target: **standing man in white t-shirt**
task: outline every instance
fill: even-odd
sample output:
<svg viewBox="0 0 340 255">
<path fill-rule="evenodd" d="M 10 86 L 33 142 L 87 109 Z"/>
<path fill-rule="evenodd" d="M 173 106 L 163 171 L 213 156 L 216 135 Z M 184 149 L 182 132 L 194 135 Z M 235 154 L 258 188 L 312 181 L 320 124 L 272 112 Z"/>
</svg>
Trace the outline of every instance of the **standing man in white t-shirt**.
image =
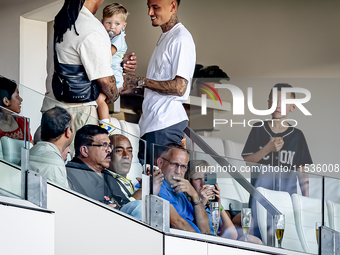
<svg viewBox="0 0 340 255">
<path fill-rule="evenodd" d="M 148 153 L 150 156 L 150 143 L 165 145 L 171 143 L 175 143 L 180 144 L 184 136 L 184 131 L 188 122 L 188 117 L 182 104 L 187 100 L 190 92 L 191 83 L 191 79 L 193 75 L 196 59 L 195 45 L 192 37 L 190 33 L 179 21 L 177 15 L 178 6 L 181 0 L 148 0 L 147 4 L 149 9 L 148 15 L 151 17 L 152 26 L 160 26 L 163 32 L 158 41 L 155 49 L 149 62 L 146 78 L 136 77 L 131 77 L 131 79 L 136 79 L 137 84 L 145 88 L 144 93 L 144 99 L 142 108 L 143 112 L 142 116 L 139 122 L 141 135 L 141 138 L 146 140 L 148 144 Z M 143 151 L 140 147 L 140 156 Z M 160 155 L 156 152 L 155 158 Z"/>
</svg>

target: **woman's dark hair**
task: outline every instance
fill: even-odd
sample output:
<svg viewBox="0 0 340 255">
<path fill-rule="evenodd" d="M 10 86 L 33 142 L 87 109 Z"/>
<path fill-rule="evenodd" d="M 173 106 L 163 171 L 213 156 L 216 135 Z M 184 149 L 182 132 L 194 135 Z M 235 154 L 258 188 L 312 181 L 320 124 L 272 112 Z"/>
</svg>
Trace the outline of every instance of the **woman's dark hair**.
<svg viewBox="0 0 340 255">
<path fill-rule="evenodd" d="M 0 106 L 5 107 L 6 107 L 3 102 L 3 98 L 6 97 L 9 99 L 7 100 L 11 100 L 12 95 L 15 93 L 17 87 L 17 83 L 14 81 L 4 77 L 0 75 Z"/>
<path fill-rule="evenodd" d="M 108 134 L 107 130 L 104 129 L 96 125 L 86 125 L 82 127 L 82 128 L 78 130 L 75 136 L 74 144 L 75 148 L 75 155 L 76 157 L 80 155 L 80 150 L 81 146 L 86 146 L 92 144 L 94 141 L 94 137 L 97 135 L 104 134 Z"/>
<path fill-rule="evenodd" d="M 82 8 L 84 4 L 85 0 L 65 0 L 64 4 L 62 8 L 56 16 L 55 18 L 54 29 L 54 41 L 60 43 L 63 41 L 63 36 L 69 28 L 71 30 L 73 26 L 77 35 L 79 35 L 76 29 L 75 24 L 76 21 L 78 17 L 79 13 Z"/>
</svg>

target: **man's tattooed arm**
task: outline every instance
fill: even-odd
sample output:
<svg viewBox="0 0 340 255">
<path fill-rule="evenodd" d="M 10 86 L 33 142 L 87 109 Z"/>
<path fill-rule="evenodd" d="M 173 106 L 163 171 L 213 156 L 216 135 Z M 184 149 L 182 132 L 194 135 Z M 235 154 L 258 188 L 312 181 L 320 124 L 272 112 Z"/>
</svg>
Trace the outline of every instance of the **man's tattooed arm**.
<svg viewBox="0 0 340 255">
<path fill-rule="evenodd" d="M 152 90 L 157 92 L 169 95 L 183 96 L 186 90 L 188 83 L 188 81 L 182 77 L 176 76 L 174 80 L 164 81 L 157 81 L 140 77 L 133 75 L 129 75 L 127 74 L 125 78 L 125 79 L 124 90 L 136 88 L 138 85 L 138 81 L 142 81 L 141 84 L 144 87 Z"/>
<path fill-rule="evenodd" d="M 116 81 L 114 76 L 108 76 L 110 77 L 105 77 L 97 79 L 97 82 L 101 91 L 113 102 L 114 101 L 116 101 L 119 95 L 116 85 Z"/>
<path fill-rule="evenodd" d="M 157 92 L 169 95 L 183 96 L 186 90 L 188 83 L 188 81 L 182 77 L 176 76 L 174 80 L 166 81 L 158 81 L 147 79 L 146 82 L 143 86 Z"/>
</svg>

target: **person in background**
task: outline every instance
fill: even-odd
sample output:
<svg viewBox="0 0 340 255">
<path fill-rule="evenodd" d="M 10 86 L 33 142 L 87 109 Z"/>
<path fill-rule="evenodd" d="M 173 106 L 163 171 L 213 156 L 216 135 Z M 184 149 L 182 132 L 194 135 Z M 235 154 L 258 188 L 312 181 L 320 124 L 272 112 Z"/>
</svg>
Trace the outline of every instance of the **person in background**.
<svg viewBox="0 0 340 255">
<path fill-rule="evenodd" d="M 115 181 L 112 181 L 113 178 L 111 174 L 105 169 L 109 167 L 111 159 L 112 146 L 108 136 L 108 132 L 104 129 L 96 125 L 85 125 L 75 133 L 75 157 L 66 165 L 68 182 L 71 189 L 98 201 L 105 203 L 107 201 L 115 201 L 120 205 L 123 194 L 117 196 L 113 194 L 111 185 L 115 185 L 115 189 L 119 190 L 119 187 Z"/>
<path fill-rule="evenodd" d="M 128 138 L 123 135 L 116 134 L 111 136 L 110 137 L 110 141 L 113 146 L 109 171 L 112 175 L 117 183 L 119 185 L 120 189 L 117 193 L 122 192 L 125 196 L 123 197 L 124 205 L 122 209 L 123 210 L 130 215 L 135 217 L 141 220 L 142 208 L 142 189 L 136 189 L 132 183 L 130 178 L 127 177 L 131 169 L 132 160 L 133 156 L 132 152 L 133 148 Z M 153 190 L 158 194 L 159 191 L 164 179 L 161 170 L 154 170 L 153 177 Z M 116 193 L 114 189 L 112 193 Z"/>
<path fill-rule="evenodd" d="M 59 105 L 67 109 L 73 116 L 76 130 L 87 124 L 98 124 L 98 116 L 96 108 L 96 100 L 99 94 L 99 90 L 106 95 L 109 101 L 113 101 L 117 99 L 119 95 L 116 85 L 116 80 L 111 67 L 112 55 L 109 37 L 102 23 L 94 16 L 103 1 L 93 0 L 65 0 L 63 7 L 55 17 L 54 32 L 49 40 L 48 51 L 46 89 L 46 94 L 41 111 L 43 112 L 57 105 Z M 59 71 L 53 60 L 57 60 L 60 66 L 65 67 L 70 66 L 71 68 L 67 77 L 71 77 L 73 82 L 82 88 L 82 84 L 91 84 L 89 86 L 96 85 L 90 88 L 92 101 L 80 102 L 71 102 L 65 103 L 65 96 L 62 92 L 62 87 L 58 82 Z M 125 55 L 123 67 L 128 77 L 136 68 L 136 58 L 133 53 Z M 78 69 L 82 72 L 73 72 L 74 68 Z M 62 105 L 57 103 L 56 98 L 63 103 Z M 55 48 L 56 58 L 52 56 Z M 98 88 L 96 91 L 94 87 Z"/>
<path fill-rule="evenodd" d="M 113 3 L 106 6 L 103 10 L 103 16 L 102 23 L 110 38 L 111 44 L 112 62 L 111 67 L 116 80 L 116 86 L 119 91 L 123 86 L 124 81 L 123 76 L 123 69 L 121 65 L 125 54 L 127 49 L 127 45 L 125 41 L 125 30 L 127 17 L 129 13 L 126 10 L 123 5 L 117 3 Z M 106 94 L 100 93 L 96 101 L 98 106 L 97 108 L 99 119 L 102 123 L 101 127 L 105 128 L 109 133 L 114 130 L 113 124 L 110 121 L 109 109 L 105 99 L 107 99 Z"/>
<path fill-rule="evenodd" d="M 188 152 L 180 145 L 174 143 L 166 145 L 162 154 L 157 160 L 157 166 L 161 169 L 164 176 L 164 180 L 158 195 L 170 202 L 170 226 L 177 229 L 201 233 L 210 233 L 209 218 L 202 202 L 202 200 L 192 185 L 184 177 L 187 170 L 188 159 L 189 157 Z M 190 199 L 190 203 L 187 197 L 187 195 Z"/>
<path fill-rule="evenodd" d="M 295 104 L 286 104 L 286 113 L 283 115 L 281 103 L 281 93 L 283 93 L 283 89 L 291 89 L 292 85 L 285 83 L 278 83 L 270 91 L 268 103 L 268 109 L 273 107 L 272 120 L 254 123 L 243 150 L 242 155 L 245 161 L 262 164 L 262 167 L 281 167 L 281 171 L 268 171 L 265 173 L 251 173 L 251 182 L 254 187 L 261 187 L 272 190 L 286 191 L 291 195 L 298 192 L 297 180 L 299 181 L 301 193 L 305 196 L 309 196 L 309 177 L 304 171 L 305 164 L 312 164 L 312 160 L 305 137 L 302 131 L 290 125 L 287 121 L 288 113 L 295 111 Z M 255 226 L 254 231 L 254 235 L 261 236 L 257 226 L 256 203 L 251 195 L 249 204 L 252 208 Z M 287 92 L 286 99 L 295 99 L 295 92 Z M 235 222 L 239 222 L 240 215 L 234 218 Z M 277 97 L 274 97 L 274 89 L 277 93 Z"/>
<path fill-rule="evenodd" d="M 15 81 L 8 79 L 2 76 L 0 76 L 0 130 L 0 138 L 6 136 L 13 139 L 20 140 L 25 140 L 25 128 L 26 130 L 26 140 L 32 141 L 32 137 L 31 137 L 28 123 L 24 118 L 12 115 L 14 113 L 19 114 L 21 111 L 21 104 L 24 100 L 20 97 L 17 84 Z"/>
<path fill-rule="evenodd" d="M 189 31 L 179 21 L 177 13 L 180 0 L 148 0 L 147 3 L 149 9 L 148 14 L 151 19 L 152 26 L 161 28 L 162 32 L 149 62 L 146 78 L 134 76 L 129 77 L 132 81 L 130 82 L 133 88 L 140 87 L 144 88 L 144 99 L 142 107 L 143 113 L 139 122 L 141 138 L 147 141 L 147 154 L 151 156 L 151 143 L 162 145 L 173 143 L 181 144 L 181 142 L 184 137 L 184 130 L 187 126 L 188 122 L 188 117 L 182 104 L 188 99 L 196 60 L 196 53 L 195 44 Z M 143 160 L 144 143 L 140 143 L 139 158 Z M 121 92 L 121 94 L 128 92 L 131 87 L 128 83 Z M 156 151 L 155 160 L 162 153 L 161 149 Z M 146 163 L 150 163 L 151 159 L 149 156 Z"/>
<path fill-rule="evenodd" d="M 69 146 L 75 135 L 73 118 L 66 110 L 57 106 L 43 113 L 41 124 L 41 141 L 38 141 L 30 150 L 30 170 L 37 172 L 48 180 L 65 188 L 68 188 L 67 176 L 66 171 L 65 162 L 68 152 L 70 151 Z"/>
<path fill-rule="evenodd" d="M 202 160 L 190 160 L 188 170 L 186 173 L 185 178 L 190 181 L 191 184 L 199 195 L 206 210 L 209 217 L 209 221 L 212 235 L 214 232 L 211 220 L 210 206 L 210 202 L 213 197 L 215 197 L 214 201 L 219 202 L 220 208 L 220 222 L 218 231 L 218 235 L 231 239 L 237 239 L 237 232 L 234 225 L 231 220 L 227 213 L 224 209 L 222 203 L 221 205 L 220 189 L 217 182 L 213 188 L 209 185 L 204 185 L 204 173 L 209 172 L 207 170 L 209 165 L 206 161 Z"/>
<path fill-rule="evenodd" d="M 211 198 L 216 197 L 215 201 L 220 203 L 220 222 L 219 226 L 218 235 L 225 238 L 232 239 L 244 240 L 244 236 L 238 233 L 236 228 L 230 217 L 230 213 L 224 209 L 221 203 L 220 188 L 216 182 L 215 187 L 210 187 L 210 185 L 204 185 L 204 173 L 209 173 L 209 164 L 204 160 L 191 160 L 189 163 L 189 168 L 186 173 L 185 178 L 189 180 L 191 184 L 195 189 L 201 198 L 209 217 L 209 221 L 211 230 L 211 233 L 213 233 L 213 229 L 211 221 L 210 204 Z M 252 235 L 248 235 L 248 241 L 250 242 L 260 244 L 264 243 L 258 238 Z"/>
</svg>

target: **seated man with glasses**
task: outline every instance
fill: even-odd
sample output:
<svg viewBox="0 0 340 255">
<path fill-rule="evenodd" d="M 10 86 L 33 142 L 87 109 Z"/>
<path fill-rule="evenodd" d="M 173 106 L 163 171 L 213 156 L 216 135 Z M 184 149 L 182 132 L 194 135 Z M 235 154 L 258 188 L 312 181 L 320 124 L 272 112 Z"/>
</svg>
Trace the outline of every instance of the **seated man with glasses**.
<svg viewBox="0 0 340 255">
<path fill-rule="evenodd" d="M 184 178 L 185 172 L 186 174 L 189 156 L 187 151 L 180 145 L 176 144 L 167 144 L 165 149 L 157 160 L 157 166 L 161 169 L 164 176 L 163 184 L 159 192 L 159 196 L 169 201 L 170 203 L 170 224 L 172 228 L 201 233 L 210 233 L 209 218 L 198 194 L 189 181 Z M 191 199 L 192 203 L 190 203 L 184 193 L 186 193 Z"/>
<path fill-rule="evenodd" d="M 106 130 L 96 125 L 86 125 L 77 131 L 75 138 L 75 158 L 66 165 L 68 182 L 71 189 L 98 201 L 108 204 L 128 214 L 131 210 L 130 201 L 121 190 L 115 179 L 107 169 L 109 167 L 111 159 L 112 146 Z"/>
</svg>

